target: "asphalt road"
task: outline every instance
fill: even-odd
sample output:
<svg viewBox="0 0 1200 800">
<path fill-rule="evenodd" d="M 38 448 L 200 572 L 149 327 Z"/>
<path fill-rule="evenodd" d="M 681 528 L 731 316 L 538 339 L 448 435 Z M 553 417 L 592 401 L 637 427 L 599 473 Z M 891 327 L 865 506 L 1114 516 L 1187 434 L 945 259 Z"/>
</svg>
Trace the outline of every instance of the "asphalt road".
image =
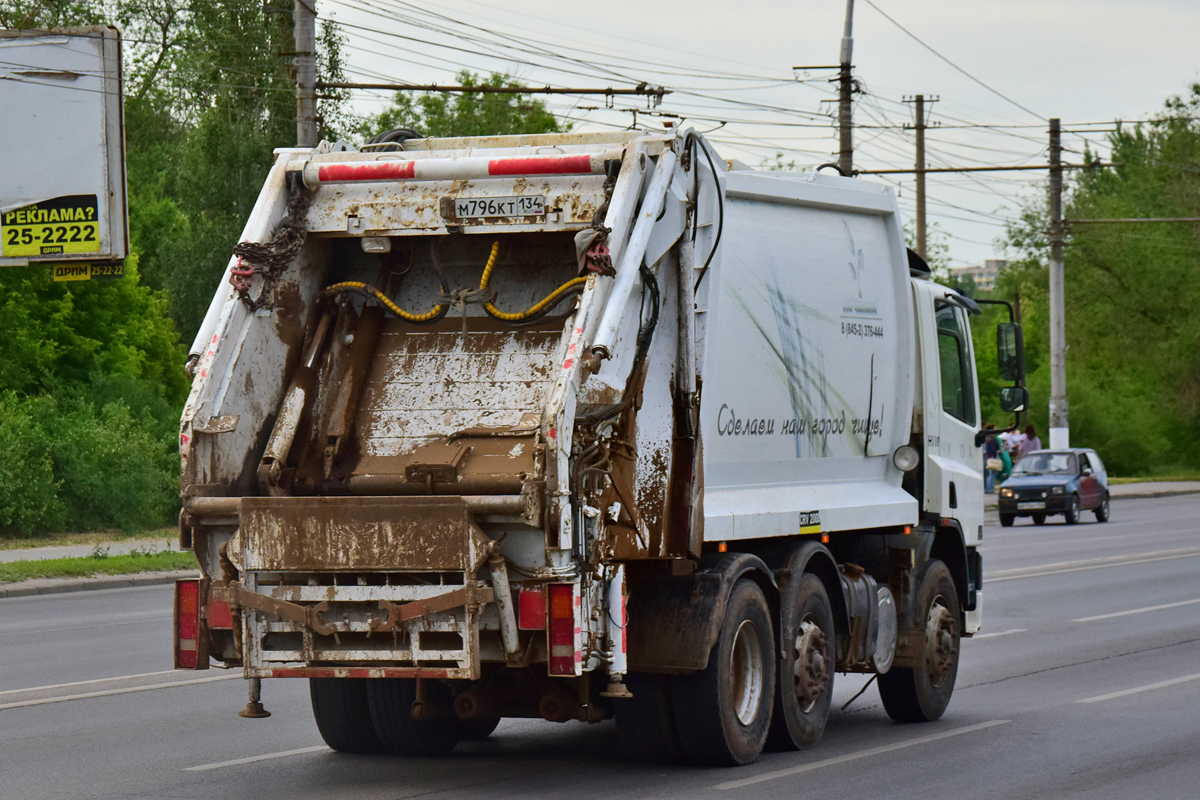
<svg viewBox="0 0 1200 800">
<path fill-rule="evenodd" d="M 304 681 L 266 681 L 267 720 L 244 720 L 234 714 L 245 704 L 244 682 L 227 672 L 171 673 L 169 588 L 151 587 L 0 600 L 0 800 L 51 798 L 403 798 L 425 796 L 484 798 L 762 797 L 920 798 L 1200 798 L 1200 496 L 1114 501 L 1112 522 L 1035 527 L 1025 520 L 1006 530 L 992 521 L 985 533 L 985 630 L 965 643 L 956 694 L 945 717 L 937 723 L 904 726 L 889 722 L 872 687 L 846 710 L 836 712 L 819 747 L 803 753 L 767 753 L 755 765 L 738 769 L 701 769 L 632 764 L 622 759 L 614 725 L 506 720 L 489 741 L 464 744 L 447 760 L 416 760 L 338 755 L 323 746 L 311 718 Z M 838 705 L 864 684 L 863 676 L 837 676 Z"/>
</svg>

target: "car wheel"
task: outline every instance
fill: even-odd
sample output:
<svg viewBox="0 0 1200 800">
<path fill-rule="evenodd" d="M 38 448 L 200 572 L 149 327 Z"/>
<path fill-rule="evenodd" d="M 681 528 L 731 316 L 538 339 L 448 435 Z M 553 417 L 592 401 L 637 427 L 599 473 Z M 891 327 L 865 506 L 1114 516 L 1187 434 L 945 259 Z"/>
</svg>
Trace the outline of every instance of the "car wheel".
<svg viewBox="0 0 1200 800">
<path fill-rule="evenodd" d="M 1004 527 L 1010 527 L 1014 524 L 1015 515 L 1011 514 L 1007 514 L 1001 513 L 999 516 L 1000 524 Z"/>
<path fill-rule="evenodd" d="M 1044 525 L 1046 520 L 1046 513 L 1036 513 L 1031 515 L 1033 523 L 1036 525 Z"/>
<path fill-rule="evenodd" d="M 1065 520 L 1068 525 L 1073 525 L 1078 523 L 1080 514 L 1080 504 L 1078 495 L 1072 495 L 1068 508 L 1065 513 Z"/>
<path fill-rule="evenodd" d="M 1109 495 L 1106 493 L 1103 497 L 1100 505 L 1094 511 L 1097 521 L 1102 523 L 1108 521 L 1110 517 L 1110 502 Z"/>
</svg>

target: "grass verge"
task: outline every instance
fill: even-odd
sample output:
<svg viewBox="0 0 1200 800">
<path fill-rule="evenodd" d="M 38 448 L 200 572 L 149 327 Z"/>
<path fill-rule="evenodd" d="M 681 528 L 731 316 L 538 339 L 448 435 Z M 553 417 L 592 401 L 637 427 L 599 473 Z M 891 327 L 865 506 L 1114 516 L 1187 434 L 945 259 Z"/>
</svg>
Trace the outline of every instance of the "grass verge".
<svg viewBox="0 0 1200 800">
<path fill-rule="evenodd" d="M 178 527 L 171 526 L 132 533 L 124 533 L 118 530 L 84 533 L 63 533 L 32 537 L 0 537 L 0 550 L 22 549 L 51 546 L 105 544 L 123 541 L 161 541 L 178 539 Z"/>
<path fill-rule="evenodd" d="M 1155 481 L 1168 482 L 1191 481 L 1200 481 L 1200 472 L 1194 471 L 1187 472 L 1171 473 L 1162 475 L 1129 477 L 1109 477 L 1109 484 L 1125 484 L 1149 482 Z"/>
<path fill-rule="evenodd" d="M 90 577 L 98 575 L 116 575 L 155 571 L 165 571 L 196 568 L 195 556 L 189 552 L 162 551 L 158 552 L 137 552 L 126 555 L 34 560 L 0 563 L 0 583 L 21 581 L 38 578 L 61 578 Z"/>
</svg>

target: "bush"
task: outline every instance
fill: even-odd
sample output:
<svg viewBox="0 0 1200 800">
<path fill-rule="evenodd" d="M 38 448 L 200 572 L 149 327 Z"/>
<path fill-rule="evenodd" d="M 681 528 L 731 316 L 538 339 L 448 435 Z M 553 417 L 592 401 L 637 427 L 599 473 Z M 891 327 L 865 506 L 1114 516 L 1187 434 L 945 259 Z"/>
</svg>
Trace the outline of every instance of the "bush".
<svg viewBox="0 0 1200 800">
<path fill-rule="evenodd" d="M 135 415 L 124 401 L 113 401 L 99 407 L 81 398 L 57 398 L 47 395 L 22 398 L 13 393 L 0 394 L 0 532 L 10 536 L 31 536 L 51 530 L 87 531 L 114 528 L 131 531 L 170 523 L 178 508 L 178 464 L 173 425 L 155 418 L 148 409 Z"/>
<path fill-rule="evenodd" d="M 0 534 L 21 536 L 33 535 L 62 527 L 66 519 L 66 507 L 58 495 L 61 484 L 56 478 L 50 453 L 52 440 L 34 417 L 31 400 L 18 398 L 13 392 L 0 393 Z"/>
</svg>

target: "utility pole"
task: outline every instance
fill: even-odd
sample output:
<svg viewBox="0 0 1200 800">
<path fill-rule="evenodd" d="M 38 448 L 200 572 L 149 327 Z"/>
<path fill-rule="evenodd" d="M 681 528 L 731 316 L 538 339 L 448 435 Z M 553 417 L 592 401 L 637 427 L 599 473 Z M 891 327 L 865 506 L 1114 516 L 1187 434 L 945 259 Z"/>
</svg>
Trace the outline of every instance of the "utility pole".
<svg viewBox="0 0 1200 800">
<path fill-rule="evenodd" d="M 916 161 L 915 165 L 916 187 L 916 245 L 915 250 L 924 260 L 927 256 L 926 180 L 925 135 L 927 120 L 925 108 L 925 95 L 919 94 L 914 97 L 916 122 L 913 128 L 916 134 Z M 931 98 L 930 102 L 936 102 L 936 98 Z"/>
<path fill-rule="evenodd" d="M 314 6 L 315 0 L 295 0 L 294 13 L 295 52 L 293 62 L 296 78 L 296 117 L 297 147 L 315 147 L 318 142 L 318 131 L 316 113 L 316 15 Z"/>
<path fill-rule="evenodd" d="M 847 0 L 844 33 L 841 44 L 839 87 L 839 118 L 840 140 L 839 166 L 844 175 L 853 175 L 852 105 L 852 97 L 853 83 L 851 73 L 851 68 L 853 41 L 852 36 L 853 8 L 854 0 Z"/>
<path fill-rule="evenodd" d="M 1060 120 L 1054 117 L 1050 121 L 1050 229 L 1049 291 L 1051 392 L 1049 407 L 1049 446 L 1053 449 L 1069 448 L 1069 409 L 1066 393 L 1064 277 L 1062 201 L 1063 183 L 1063 166 L 1061 160 L 1061 137 Z"/>
</svg>

